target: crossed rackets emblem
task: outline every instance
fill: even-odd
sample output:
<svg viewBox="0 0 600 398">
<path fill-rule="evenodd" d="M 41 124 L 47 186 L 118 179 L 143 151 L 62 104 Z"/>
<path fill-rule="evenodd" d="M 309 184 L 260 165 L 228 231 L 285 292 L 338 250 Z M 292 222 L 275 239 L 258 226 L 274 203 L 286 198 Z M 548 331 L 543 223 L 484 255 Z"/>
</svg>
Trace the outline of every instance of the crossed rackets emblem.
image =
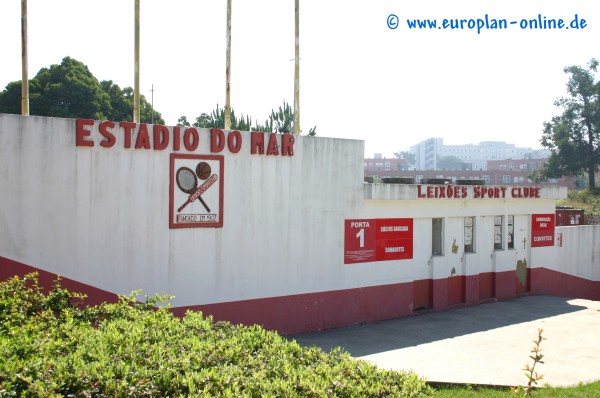
<svg viewBox="0 0 600 398">
<path fill-rule="evenodd" d="M 178 212 L 180 212 L 189 204 L 198 199 L 209 214 L 211 210 L 201 196 L 204 192 L 214 184 L 218 180 L 218 176 L 215 174 L 211 174 L 211 168 L 209 164 L 205 162 L 200 162 L 196 167 L 195 173 L 192 169 L 185 167 L 180 167 L 176 173 L 176 182 L 180 190 L 185 193 L 189 194 L 188 200 L 178 208 Z M 203 184 L 198 187 L 198 179 L 205 181 Z"/>
</svg>

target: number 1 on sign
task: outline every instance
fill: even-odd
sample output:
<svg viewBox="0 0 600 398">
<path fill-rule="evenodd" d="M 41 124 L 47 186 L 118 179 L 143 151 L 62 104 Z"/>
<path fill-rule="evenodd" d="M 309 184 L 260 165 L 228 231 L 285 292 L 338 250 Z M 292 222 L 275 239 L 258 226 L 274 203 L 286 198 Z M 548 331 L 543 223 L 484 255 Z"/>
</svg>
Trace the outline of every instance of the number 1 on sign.
<svg viewBox="0 0 600 398">
<path fill-rule="evenodd" d="M 360 230 L 356 235 L 357 238 L 359 238 L 359 246 L 360 248 L 364 248 L 364 229 L 365 228 L 361 229 Z"/>
</svg>

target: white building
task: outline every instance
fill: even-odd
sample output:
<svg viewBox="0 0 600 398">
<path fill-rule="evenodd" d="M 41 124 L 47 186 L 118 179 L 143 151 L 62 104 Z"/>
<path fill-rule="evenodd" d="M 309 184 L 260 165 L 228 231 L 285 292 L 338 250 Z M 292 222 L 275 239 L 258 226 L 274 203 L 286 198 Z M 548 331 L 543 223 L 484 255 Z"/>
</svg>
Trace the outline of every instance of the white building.
<svg viewBox="0 0 600 398">
<path fill-rule="evenodd" d="M 487 170 L 487 160 L 517 159 L 536 159 L 549 157 L 550 153 L 548 150 L 534 150 L 528 147 L 516 147 L 515 145 L 500 141 L 485 141 L 478 144 L 450 145 L 443 145 L 443 138 L 430 138 L 411 147 L 410 151 L 416 154 L 416 169 L 421 170 L 438 170 L 438 160 L 445 157 L 455 157 L 463 161 L 467 169 L 472 170 Z"/>
<path fill-rule="evenodd" d="M 600 226 L 555 227 L 555 200 L 567 197 L 567 188 L 513 185 L 368 184 L 363 182 L 364 141 L 155 125 L 140 123 L 65 119 L 0 114 L 0 183 L 5 189 L 0 189 L 0 280 L 37 270 L 44 287 L 60 274 L 66 288 L 83 292 L 96 302 L 141 289 L 145 295 L 173 294 L 172 311 L 178 314 L 197 309 L 217 320 L 260 326 L 290 334 L 408 316 L 423 308 L 439 312 L 453 306 L 471 305 L 529 294 L 549 294 L 600 300 Z"/>
<path fill-rule="evenodd" d="M 415 153 L 415 168 L 418 170 L 436 170 L 439 150 L 443 145 L 443 138 L 430 138 L 410 148 L 410 152 Z"/>
</svg>

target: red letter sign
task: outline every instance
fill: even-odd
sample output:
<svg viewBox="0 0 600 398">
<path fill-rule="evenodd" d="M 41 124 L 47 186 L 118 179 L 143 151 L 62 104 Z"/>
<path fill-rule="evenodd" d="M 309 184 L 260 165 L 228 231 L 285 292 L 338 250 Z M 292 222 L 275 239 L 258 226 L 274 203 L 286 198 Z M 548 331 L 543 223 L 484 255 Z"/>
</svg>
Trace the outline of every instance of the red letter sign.
<svg viewBox="0 0 600 398">
<path fill-rule="evenodd" d="M 377 219 L 376 226 L 377 226 L 376 237 L 376 258 L 378 261 L 413 259 L 413 218 L 396 218 L 394 219 Z"/>
<path fill-rule="evenodd" d="M 531 248 L 535 247 L 554 246 L 555 219 L 555 214 L 532 214 Z"/>
<path fill-rule="evenodd" d="M 355 220 L 345 220 L 345 233 L 344 264 L 350 264 L 355 263 L 376 261 L 375 251 L 376 219 L 357 219 Z"/>
<path fill-rule="evenodd" d="M 348 264 L 364 262 L 413 259 L 413 218 L 392 218 L 390 219 L 365 219 L 345 220 L 345 234 L 344 263 Z"/>
</svg>

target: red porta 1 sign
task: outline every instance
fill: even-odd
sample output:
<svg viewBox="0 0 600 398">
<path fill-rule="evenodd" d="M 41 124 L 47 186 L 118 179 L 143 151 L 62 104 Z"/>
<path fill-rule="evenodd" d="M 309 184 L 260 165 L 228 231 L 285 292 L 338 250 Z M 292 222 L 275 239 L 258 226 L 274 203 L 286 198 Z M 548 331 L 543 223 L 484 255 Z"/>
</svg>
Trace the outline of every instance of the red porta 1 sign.
<svg viewBox="0 0 600 398">
<path fill-rule="evenodd" d="M 413 259 L 413 218 L 390 218 L 388 219 L 363 219 L 345 220 L 344 264 L 367 262 Z"/>
<path fill-rule="evenodd" d="M 537 247 L 554 246 L 555 232 L 555 214 L 532 214 L 531 247 Z"/>
</svg>

